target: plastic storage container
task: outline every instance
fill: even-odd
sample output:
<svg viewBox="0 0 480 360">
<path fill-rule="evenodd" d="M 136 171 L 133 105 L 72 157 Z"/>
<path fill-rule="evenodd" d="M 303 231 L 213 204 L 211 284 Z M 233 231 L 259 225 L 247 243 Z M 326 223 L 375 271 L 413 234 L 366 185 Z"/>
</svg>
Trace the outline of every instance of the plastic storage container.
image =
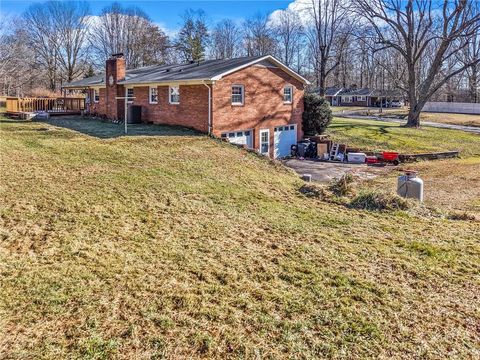
<svg viewBox="0 0 480 360">
<path fill-rule="evenodd" d="M 351 163 L 365 163 L 366 161 L 366 157 L 367 157 L 365 153 L 348 153 L 347 156 L 347 161 Z"/>
</svg>

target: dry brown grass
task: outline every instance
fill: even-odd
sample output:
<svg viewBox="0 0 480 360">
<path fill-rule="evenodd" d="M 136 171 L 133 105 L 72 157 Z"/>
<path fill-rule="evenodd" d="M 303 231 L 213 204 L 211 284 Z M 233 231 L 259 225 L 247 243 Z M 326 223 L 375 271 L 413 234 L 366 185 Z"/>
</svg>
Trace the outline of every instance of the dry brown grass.
<svg viewBox="0 0 480 360">
<path fill-rule="evenodd" d="M 375 212 L 350 209 L 299 194 L 302 183 L 291 172 L 262 158 L 209 138 L 156 126 L 156 136 L 138 136 L 101 139 L 47 124 L 0 122 L 0 358 L 25 359 L 82 359 L 301 358 L 478 358 L 479 353 L 480 233 L 478 225 L 468 221 L 418 217 L 405 212 Z"/>
<path fill-rule="evenodd" d="M 448 211 L 455 212 L 468 212 L 477 215 L 480 219 L 480 157 L 474 157 L 465 159 L 455 159 L 431 161 L 426 161 L 405 165 L 402 167 L 416 170 L 425 183 L 424 190 L 425 200 L 426 204 Z M 371 182 L 378 188 L 387 188 L 394 189 L 396 185 L 396 180 L 401 171 L 392 172 L 388 177 L 379 177 Z"/>
</svg>

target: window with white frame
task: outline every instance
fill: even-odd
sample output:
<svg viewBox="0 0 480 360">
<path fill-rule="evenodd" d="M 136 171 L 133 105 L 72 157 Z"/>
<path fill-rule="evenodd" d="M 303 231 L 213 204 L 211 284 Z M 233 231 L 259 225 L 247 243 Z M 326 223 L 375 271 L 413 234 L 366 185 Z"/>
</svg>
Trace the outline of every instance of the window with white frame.
<svg viewBox="0 0 480 360">
<path fill-rule="evenodd" d="M 285 86 L 284 89 L 283 98 L 283 102 L 286 103 L 292 103 L 293 97 L 293 87 L 291 86 Z"/>
<path fill-rule="evenodd" d="M 232 86 L 231 101 L 232 105 L 243 105 L 244 103 L 244 86 L 242 85 L 234 85 Z"/>
<path fill-rule="evenodd" d="M 154 104 L 158 103 L 158 88 L 156 87 L 150 87 L 149 90 L 149 102 L 150 104 Z"/>
<path fill-rule="evenodd" d="M 94 102 L 97 103 L 98 103 L 100 99 L 99 90 L 100 89 L 94 89 Z"/>
<path fill-rule="evenodd" d="M 170 104 L 178 104 L 180 103 L 180 99 L 179 86 L 170 86 L 169 89 L 169 100 Z"/>
<path fill-rule="evenodd" d="M 357 96 L 357 101 L 366 101 L 366 96 Z"/>
<path fill-rule="evenodd" d="M 127 88 L 127 95 L 126 93 L 127 98 L 127 102 L 129 103 L 133 103 L 134 99 L 133 100 L 134 94 L 134 89 L 132 88 Z"/>
<path fill-rule="evenodd" d="M 352 96 L 342 96 L 342 102 L 347 103 L 351 103 L 352 101 Z"/>
</svg>

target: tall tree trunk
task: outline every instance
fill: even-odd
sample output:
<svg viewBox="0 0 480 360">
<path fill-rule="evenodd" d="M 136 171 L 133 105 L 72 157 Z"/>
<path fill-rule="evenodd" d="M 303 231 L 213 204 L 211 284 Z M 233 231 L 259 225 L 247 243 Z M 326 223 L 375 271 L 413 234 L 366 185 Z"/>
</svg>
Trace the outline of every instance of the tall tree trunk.
<svg viewBox="0 0 480 360">
<path fill-rule="evenodd" d="M 325 97 L 326 87 L 326 62 L 323 58 L 320 64 L 319 75 L 319 94 L 321 97 Z"/>
<path fill-rule="evenodd" d="M 406 127 L 419 128 L 420 122 L 420 118 L 421 108 L 419 108 L 417 103 L 413 104 L 415 103 L 410 102 L 409 112 L 408 115 L 408 119 L 406 125 L 405 124 Z M 416 102 L 415 99 L 414 102 Z"/>
<path fill-rule="evenodd" d="M 472 69 L 472 74 L 469 79 L 470 95 L 470 99 L 473 103 L 477 103 L 479 102 L 478 95 L 478 90 L 477 81 L 478 83 L 477 74 L 477 65 L 476 64 L 472 66 L 471 71 Z"/>
</svg>

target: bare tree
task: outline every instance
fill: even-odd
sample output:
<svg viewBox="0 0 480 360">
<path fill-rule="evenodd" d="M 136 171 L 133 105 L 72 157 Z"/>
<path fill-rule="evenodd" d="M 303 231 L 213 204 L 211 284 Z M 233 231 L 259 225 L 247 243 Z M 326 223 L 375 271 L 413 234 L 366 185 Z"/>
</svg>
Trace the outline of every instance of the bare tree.
<svg viewBox="0 0 480 360">
<path fill-rule="evenodd" d="M 240 30 L 236 24 L 230 19 L 226 19 L 219 22 L 215 27 L 212 32 L 211 55 L 216 59 L 230 59 L 238 56 L 241 52 L 240 46 L 241 42 L 241 37 Z"/>
<path fill-rule="evenodd" d="M 460 54 L 459 60 L 462 64 L 466 65 L 470 64 L 465 71 L 467 78 L 470 97 L 470 101 L 474 103 L 480 102 L 480 64 L 476 60 L 480 59 L 480 26 L 476 30 L 468 40 L 468 44 L 464 48 Z M 480 2 L 475 2 L 473 11 L 479 13 L 480 11 Z"/>
<path fill-rule="evenodd" d="M 4 18 L 0 26 L 0 91 L 3 95 L 18 96 L 23 96 L 28 88 L 35 84 L 41 84 L 45 78 L 42 69 L 34 66 L 35 53 L 28 43 L 28 36 L 25 31 L 21 26 L 16 25 L 22 22 L 15 18 L 9 19 Z"/>
<path fill-rule="evenodd" d="M 244 43 L 247 55 L 248 56 L 270 55 L 275 53 L 276 47 L 276 42 L 274 36 L 273 31 L 269 25 L 267 16 L 258 14 L 246 20 L 243 25 L 244 33 Z"/>
<path fill-rule="evenodd" d="M 472 0 L 445 0 L 441 3 L 435 0 L 355 0 L 356 10 L 366 18 L 374 29 L 379 43 L 400 53 L 405 63 L 407 71 L 407 83 L 397 85 L 408 94 L 410 108 L 406 126 L 417 128 L 420 124 L 420 113 L 427 100 L 452 77 L 464 71 L 471 66 L 480 62 L 478 58 L 466 64 L 460 64 L 448 70 L 445 65 L 448 59 L 464 49 L 469 43 L 470 38 L 480 26 L 480 14 L 474 9 Z"/>
<path fill-rule="evenodd" d="M 309 6 L 305 9 L 311 17 L 310 21 L 310 25 L 306 32 L 313 58 L 313 66 L 316 76 L 320 96 L 325 96 L 326 80 L 328 75 L 340 64 L 342 59 L 339 55 L 345 48 L 347 44 L 352 26 L 351 13 L 343 0 L 311 0 Z"/>
<path fill-rule="evenodd" d="M 67 82 L 71 81 L 80 75 L 84 70 L 85 63 L 84 62 L 87 51 L 86 39 L 89 29 L 88 17 L 89 13 L 89 5 L 85 2 L 77 2 L 71 1 L 67 2 L 49 2 L 47 8 L 53 20 L 55 34 L 55 47 L 60 69 L 64 75 Z"/>
<path fill-rule="evenodd" d="M 56 30 L 56 20 L 52 15 L 50 10 L 51 3 L 31 5 L 23 15 L 24 28 L 28 35 L 28 40 L 29 44 L 35 52 L 35 56 L 34 60 L 38 63 L 45 69 L 49 84 L 50 90 L 55 91 L 57 86 L 57 82 L 59 55 L 57 49 L 57 44 L 59 43 L 58 34 Z"/>
<path fill-rule="evenodd" d="M 103 9 L 101 14 L 93 23 L 91 27 L 90 37 L 91 45 L 96 62 L 99 67 L 103 67 L 104 61 L 113 53 L 124 53 L 126 61 L 127 68 L 132 68 L 140 66 L 156 64 L 165 62 L 168 43 L 168 40 L 164 33 L 153 23 L 143 11 L 136 7 L 124 8 L 120 3 L 113 3 L 112 5 Z"/>
<path fill-rule="evenodd" d="M 289 9 L 288 10 L 282 11 L 272 20 L 275 34 L 278 41 L 278 53 L 280 58 L 285 65 L 290 66 L 294 63 L 296 54 L 298 53 L 298 49 L 301 44 L 303 33 L 303 27 L 299 15 L 295 12 Z"/>
</svg>

